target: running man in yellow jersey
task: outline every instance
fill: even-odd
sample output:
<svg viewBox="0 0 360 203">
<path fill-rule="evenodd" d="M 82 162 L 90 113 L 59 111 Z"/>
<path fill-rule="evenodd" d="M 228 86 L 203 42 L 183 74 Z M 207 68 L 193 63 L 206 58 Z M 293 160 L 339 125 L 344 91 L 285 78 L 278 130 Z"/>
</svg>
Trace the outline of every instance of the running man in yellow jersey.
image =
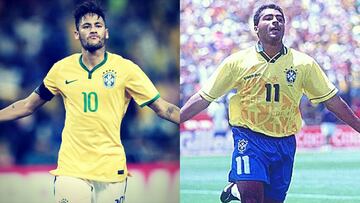
<svg viewBox="0 0 360 203">
<path fill-rule="evenodd" d="M 227 57 L 198 93 L 192 96 L 180 110 L 181 123 L 186 121 L 209 106 L 212 101 L 233 89 L 237 90 L 235 94 L 229 101 L 229 122 L 232 127 L 234 142 L 234 149 L 232 157 L 232 167 L 229 174 L 229 185 L 225 188 L 220 197 L 222 202 L 228 202 L 241 199 L 241 202 L 250 203 L 280 203 L 284 201 L 289 187 L 292 174 L 294 157 L 296 146 L 294 134 L 300 131 L 301 125 L 301 115 L 299 109 L 300 99 L 304 93 L 312 103 L 322 103 L 339 118 L 360 133 L 360 121 L 348 106 L 337 94 L 338 90 L 328 79 L 314 59 L 305 54 L 284 46 L 283 41 L 285 18 L 282 10 L 278 5 L 271 4 L 261 6 L 254 15 L 254 28 L 259 40 L 256 46 L 239 52 Z"/>
<path fill-rule="evenodd" d="M 83 47 L 81 53 L 74 54 L 63 59 L 54 64 L 41 85 L 27 98 L 19 101 L 0 111 L 0 122 L 12 120 L 30 115 L 38 108 L 57 95 L 62 95 L 66 112 L 66 118 L 62 136 L 62 142 L 59 153 L 57 169 L 49 172 L 55 176 L 55 198 L 57 203 L 69 202 L 78 203 L 92 203 L 123 202 L 125 198 L 126 182 L 128 174 L 124 149 L 120 139 L 120 125 L 132 97 L 141 107 L 148 106 L 156 112 L 158 116 L 175 123 L 179 123 L 179 108 L 163 100 L 152 83 L 142 70 L 134 63 L 120 56 L 106 51 L 105 43 L 109 36 L 108 30 L 106 26 L 104 12 L 96 2 L 90 1 L 79 4 L 74 13 L 76 29 L 74 34 Z"/>
</svg>

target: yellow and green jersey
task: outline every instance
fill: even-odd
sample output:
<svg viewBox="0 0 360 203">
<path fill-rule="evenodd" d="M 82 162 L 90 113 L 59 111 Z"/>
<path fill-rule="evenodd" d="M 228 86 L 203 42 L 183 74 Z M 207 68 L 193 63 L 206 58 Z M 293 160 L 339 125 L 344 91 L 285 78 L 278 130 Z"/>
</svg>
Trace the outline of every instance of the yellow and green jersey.
<svg viewBox="0 0 360 203">
<path fill-rule="evenodd" d="M 90 71 L 83 63 L 81 54 L 74 54 L 54 64 L 44 80 L 45 87 L 53 94 L 62 96 L 66 112 L 65 125 L 62 134 L 62 141 L 58 157 L 58 168 L 50 172 L 54 175 L 62 175 L 107 182 L 112 182 L 123 181 L 127 175 L 126 159 L 124 149 L 120 139 L 120 125 L 132 97 L 140 106 L 144 106 L 154 101 L 160 97 L 158 92 L 152 83 L 142 70 L 135 64 L 129 60 L 125 59 L 118 55 L 106 52 L 104 60 Z"/>
<path fill-rule="evenodd" d="M 298 51 L 284 47 L 279 53 L 272 58 L 268 57 L 262 49 L 261 45 L 257 44 L 256 46 L 233 54 L 225 59 L 202 88 L 199 93 L 203 98 L 210 102 L 223 95 L 232 89 L 236 89 L 236 94 L 230 99 L 229 106 L 229 123 L 233 126 L 238 126 L 250 128 L 251 130 L 275 137 L 282 137 L 291 135 L 297 133 L 300 129 L 302 124 L 302 120 L 299 108 L 300 101 L 303 94 L 307 96 L 313 104 L 325 101 L 334 96 L 338 90 L 328 79 L 314 59 L 307 55 Z"/>
</svg>

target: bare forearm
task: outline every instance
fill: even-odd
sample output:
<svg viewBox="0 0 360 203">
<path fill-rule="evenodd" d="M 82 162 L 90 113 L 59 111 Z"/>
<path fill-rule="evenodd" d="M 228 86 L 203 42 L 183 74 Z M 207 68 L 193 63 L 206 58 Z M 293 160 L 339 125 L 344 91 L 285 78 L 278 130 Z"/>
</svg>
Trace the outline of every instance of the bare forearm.
<svg viewBox="0 0 360 203">
<path fill-rule="evenodd" d="M 191 97 L 180 110 L 180 122 L 184 122 L 190 119 L 194 116 L 199 113 L 205 109 L 209 106 L 210 102 L 205 100 L 197 93 Z"/>
<path fill-rule="evenodd" d="M 349 107 L 348 105 L 342 105 L 335 108 L 327 108 L 331 111 L 340 119 L 346 123 L 357 131 L 360 132 L 360 120 Z"/>
<path fill-rule="evenodd" d="M 180 120 L 180 111 L 179 107 L 176 106 L 170 103 L 167 103 L 167 101 L 165 106 L 164 104 L 164 109 L 158 113 L 158 116 L 172 122 L 176 124 L 179 124 Z"/>
<path fill-rule="evenodd" d="M 34 111 L 45 103 L 46 103 L 46 100 L 41 99 L 39 95 L 35 93 L 31 93 L 26 99 L 20 100 L 1 110 L 0 111 L 0 122 L 13 120 L 28 116 L 29 115 L 33 113 Z"/>
<path fill-rule="evenodd" d="M 32 112 L 29 108 L 26 108 L 26 104 L 25 100 L 21 100 L 16 102 L 1 110 L 0 111 L 0 122 L 8 121 L 13 120 L 20 118 L 25 117 L 33 113 Z"/>
<path fill-rule="evenodd" d="M 179 108 L 173 104 L 170 103 L 166 101 L 161 98 L 159 98 L 151 104 L 149 106 L 158 116 L 162 118 L 177 124 L 179 124 L 180 117 Z"/>
<path fill-rule="evenodd" d="M 325 104 L 328 110 L 332 112 L 340 119 L 346 123 L 358 132 L 360 132 L 360 120 L 351 109 L 340 97 L 336 96 L 335 98 L 331 99 L 331 101 L 329 102 L 325 102 Z"/>
</svg>

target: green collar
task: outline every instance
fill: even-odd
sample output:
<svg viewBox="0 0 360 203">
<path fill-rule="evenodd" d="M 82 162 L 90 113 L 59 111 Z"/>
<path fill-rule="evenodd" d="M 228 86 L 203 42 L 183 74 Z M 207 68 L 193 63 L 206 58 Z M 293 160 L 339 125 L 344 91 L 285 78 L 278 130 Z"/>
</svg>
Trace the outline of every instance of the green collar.
<svg viewBox="0 0 360 203">
<path fill-rule="evenodd" d="M 88 79 L 91 79 L 92 77 L 92 73 L 106 63 L 108 57 L 106 56 L 108 56 L 107 52 L 105 52 L 103 61 L 102 61 L 94 67 L 93 68 L 91 71 L 87 68 L 87 66 L 83 63 L 82 58 L 82 53 L 79 59 L 79 62 L 81 66 L 84 70 L 88 72 Z"/>
<path fill-rule="evenodd" d="M 260 42 L 258 42 L 255 46 L 256 51 L 268 62 L 272 63 L 276 63 L 274 62 L 279 58 L 281 57 L 279 56 L 286 55 L 288 52 L 288 48 L 284 46 L 283 47 L 280 51 L 280 52 L 275 55 L 274 57 L 270 58 L 265 52 Z"/>
</svg>

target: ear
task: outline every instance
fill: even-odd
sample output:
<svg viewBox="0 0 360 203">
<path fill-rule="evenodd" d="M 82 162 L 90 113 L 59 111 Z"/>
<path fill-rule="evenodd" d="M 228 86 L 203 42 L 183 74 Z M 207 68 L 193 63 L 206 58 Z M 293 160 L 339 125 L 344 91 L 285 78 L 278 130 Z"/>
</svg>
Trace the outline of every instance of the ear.
<svg viewBox="0 0 360 203">
<path fill-rule="evenodd" d="M 77 40 L 81 39 L 79 37 L 79 33 L 76 29 L 74 32 L 74 38 Z"/>
<path fill-rule="evenodd" d="M 108 28 L 106 28 L 105 35 L 105 39 L 109 39 L 109 33 Z"/>
<path fill-rule="evenodd" d="M 254 26 L 254 30 L 257 35 L 258 32 L 258 27 L 256 26 Z"/>
</svg>

